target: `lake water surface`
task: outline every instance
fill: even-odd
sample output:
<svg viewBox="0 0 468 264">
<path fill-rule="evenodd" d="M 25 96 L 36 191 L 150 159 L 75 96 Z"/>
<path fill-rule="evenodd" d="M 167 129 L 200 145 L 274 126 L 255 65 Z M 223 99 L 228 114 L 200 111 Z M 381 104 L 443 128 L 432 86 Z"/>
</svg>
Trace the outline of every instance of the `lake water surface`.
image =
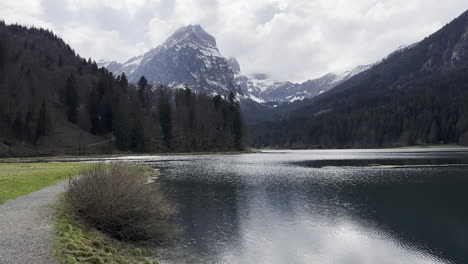
<svg viewBox="0 0 468 264">
<path fill-rule="evenodd" d="M 150 165 L 163 171 L 159 183 L 170 199 L 179 205 L 176 224 L 183 229 L 178 246 L 170 246 L 162 256 L 165 263 L 266 263 L 270 264 L 299 263 L 347 263 L 352 264 L 373 263 L 468 263 L 468 149 L 422 149 L 418 150 L 344 150 L 276 151 L 252 154 L 187 156 L 127 157 L 133 161 Z"/>
</svg>

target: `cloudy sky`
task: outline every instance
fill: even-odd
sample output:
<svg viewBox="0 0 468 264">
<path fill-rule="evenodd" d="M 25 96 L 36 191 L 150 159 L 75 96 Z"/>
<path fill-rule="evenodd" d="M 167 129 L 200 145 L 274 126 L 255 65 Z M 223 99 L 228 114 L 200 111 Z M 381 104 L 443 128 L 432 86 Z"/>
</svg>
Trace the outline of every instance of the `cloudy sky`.
<svg viewBox="0 0 468 264">
<path fill-rule="evenodd" d="M 244 73 L 264 72 L 279 80 L 300 81 L 317 77 L 328 72 L 341 72 L 357 65 L 375 62 L 402 45 L 415 42 L 434 32 L 468 9 L 468 0 L 269 0 L 88 0 L 0 0 L 0 18 L 9 23 L 42 26 L 53 30 L 74 48 L 82 57 L 91 57 L 96 60 L 105 59 L 122 62 L 160 44 L 174 31 L 181 26 L 189 24 L 200 24 L 211 34 L 217 38 L 218 46 L 223 55 L 237 57 Z"/>
</svg>

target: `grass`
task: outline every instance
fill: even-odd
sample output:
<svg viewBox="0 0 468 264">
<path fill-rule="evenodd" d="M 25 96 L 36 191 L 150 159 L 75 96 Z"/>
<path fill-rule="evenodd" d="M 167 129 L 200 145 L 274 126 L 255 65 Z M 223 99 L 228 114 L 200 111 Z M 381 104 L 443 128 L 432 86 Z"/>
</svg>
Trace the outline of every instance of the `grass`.
<svg viewBox="0 0 468 264">
<path fill-rule="evenodd" d="M 88 168 L 91 164 L 79 163 L 0 163 L 0 205 L 8 200 L 36 191 L 70 177 L 78 175 L 84 168 Z"/>
<path fill-rule="evenodd" d="M 56 230 L 54 238 L 54 255 L 60 264 L 79 264 L 83 263 L 90 264 L 102 264 L 106 263 L 119 264 L 155 264 L 159 263 L 146 257 L 146 251 L 131 244 L 115 240 L 106 235 L 79 222 L 69 211 L 64 204 L 57 208 L 57 219 Z"/>
</svg>

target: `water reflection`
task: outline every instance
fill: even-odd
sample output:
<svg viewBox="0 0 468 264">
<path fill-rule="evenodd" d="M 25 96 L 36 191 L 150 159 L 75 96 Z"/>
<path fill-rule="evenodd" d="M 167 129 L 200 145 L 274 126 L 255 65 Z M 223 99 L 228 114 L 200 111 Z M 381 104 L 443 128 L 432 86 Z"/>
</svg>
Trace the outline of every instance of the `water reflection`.
<svg viewBox="0 0 468 264">
<path fill-rule="evenodd" d="M 361 150 L 309 151 L 277 151 L 268 153 L 237 155 L 138 157 L 127 157 L 119 158 L 147 164 L 161 169 L 165 172 L 160 183 L 171 199 L 180 205 L 178 219 L 178 225 L 184 228 L 183 236 L 177 245 L 169 246 L 163 257 L 167 263 L 385 263 L 465 263 L 468 258 L 468 213 L 466 205 L 468 198 L 468 159 L 468 150 Z"/>
<path fill-rule="evenodd" d="M 180 205 L 179 225 L 185 227 L 184 247 L 179 251 L 173 248 L 167 256 L 168 263 L 281 263 L 462 263 L 468 257 L 466 244 L 468 216 L 465 208 L 467 180 L 467 168 L 456 164 L 467 164 L 467 153 L 463 151 L 364 151 L 280 152 L 259 154 L 224 156 L 182 157 L 165 161 L 149 159 L 142 161 L 167 171 L 162 183 L 170 197 Z M 367 167 L 368 164 L 400 165 L 452 165 L 447 167 L 417 167 L 403 168 Z M 323 164 L 327 166 L 315 166 L 313 162 Z"/>
</svg>

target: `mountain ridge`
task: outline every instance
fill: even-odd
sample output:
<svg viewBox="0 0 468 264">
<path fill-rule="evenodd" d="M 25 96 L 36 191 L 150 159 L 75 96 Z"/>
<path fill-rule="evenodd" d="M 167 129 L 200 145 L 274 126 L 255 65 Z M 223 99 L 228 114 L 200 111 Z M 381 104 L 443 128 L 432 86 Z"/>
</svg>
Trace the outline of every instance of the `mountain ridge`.
<svg viewBox="0 0 468 264">
<path fill-rule="evenodd" d="M 467 106 L 468 94 L 468 11 L 466 11 L 441 29 L 415 44 L 391 54 L 372 68 L 354 76 L 328 92 L 312 98 L 290 112 L 288 116 L 283 116 L 275 121 L 265 122 L 252 129 L 254 146 L 276 145 L 281 147 L 324 148 L 348 148 L 359 147 L 363 148 L 390 147 L 424 144 L 452 143 L 468 145 L 468 110 Z M 274 134 L 274 138 L 266 136 Z M 287 132 L 282 128 L 288 127 Z"/>
</svg>

